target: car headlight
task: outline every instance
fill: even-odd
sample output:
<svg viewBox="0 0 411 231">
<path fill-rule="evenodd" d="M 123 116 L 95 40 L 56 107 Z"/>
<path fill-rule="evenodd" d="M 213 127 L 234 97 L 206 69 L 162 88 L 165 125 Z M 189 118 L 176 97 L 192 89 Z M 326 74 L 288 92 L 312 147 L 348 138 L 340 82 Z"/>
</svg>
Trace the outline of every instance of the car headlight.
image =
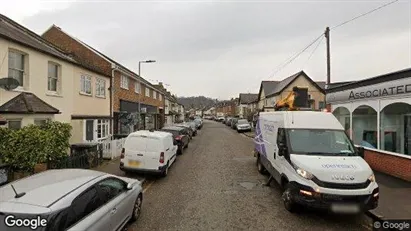
<svg viewBox="0 0 411 231">
<path fill-rule="evenodd" d="M 297 166 L 296 171 L 297 173 L 304 178 L 310 180 L 314 178 L 314 175 L 311 173 L 305 170 L 298 167 Z"/>
<path fill-rule="evenodd" d="M 375 182 L 376 181 L 374 173 L 373 173 L 369 176 L 368 180 L 372 181 L 370 182 Z"/>
</svg>

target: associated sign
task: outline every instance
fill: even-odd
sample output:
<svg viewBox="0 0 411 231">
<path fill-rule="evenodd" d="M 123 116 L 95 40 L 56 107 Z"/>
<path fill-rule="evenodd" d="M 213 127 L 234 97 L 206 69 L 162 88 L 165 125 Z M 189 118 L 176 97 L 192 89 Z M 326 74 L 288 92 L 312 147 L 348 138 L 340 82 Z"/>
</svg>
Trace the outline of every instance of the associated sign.
<svg viewBox="0 0 411 231">
<path fill-rule="evenodd" d="M 327 103 L 342 102 L 352 101 L 364 99 L 372 99 L 381 98 L 398 95 L 406 95 L 411 94 L 411 76 L 410 78 L 406 78 L 394 81 L 386 82 L 372 85 L 368 86 L 345 90 L 337 92 L 329 93 L 326 95 L 326 99 Z"/>
</svg>

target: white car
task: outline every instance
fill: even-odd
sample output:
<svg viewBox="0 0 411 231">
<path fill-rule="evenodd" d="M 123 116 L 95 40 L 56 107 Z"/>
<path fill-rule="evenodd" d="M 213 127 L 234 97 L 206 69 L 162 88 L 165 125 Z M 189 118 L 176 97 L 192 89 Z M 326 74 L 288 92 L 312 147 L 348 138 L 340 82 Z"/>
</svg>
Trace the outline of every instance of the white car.
<svg viewBox="0 0 411 231">
<path fill-rule="evenodd" d="M 295 211 L 302 205 L 315 208 L 328 210 L 339 213 L 357 213 L 374 209 L 378 206 L 379 194 L 379 188 L 372 170 L 364 159 L 364 149 L 356 149 L 352 142 L 347 136 L 343 127 L 333 114 L 324 112 L 306 111 L 279 111 L 275 112 L 260 112 L 256 128 L 255 147 L 255 155 L 257 159 L 257 166 L 260 173 L 268 172 L 270 176 L 269 182 L 275 179 L 284 190 L 282 197 L 285 208 L 291 212 Z"/>
<path fill-rule="evenodd" d="M 63 169 L 59 170 L 48 170 L 10 183 L 0 187 L 0 230 L 19 230 L 60 231 L 64 230 L 73 231 L 85 230 L 90 231 L 107 231 L 122 230 L 129 220 L 135 220 L 140 216 L 143 197 L 141 182 L 135 179 L 121 177 L 93 170 L 77 169 Z"/>
<path fill-rule="evenodd" d="M 236 124 L 236 129 L 238 132 L 251 131 L 251 126 L 249 122 L 247 121 L 249 120 L 243 119 L 239 119 Z"/>
<path fill-rule="evenodd" d="M 130 134 L 126 139 L 121 155 L 120 164 L 120 169 L 125 172 L 141 172 L 161 174 L 163 177 L 167 176 L 169 167 L 176 161 L 177 147 L 172 134 L 168 132 L 148 130 L 141 130 Z"/>
</svg>

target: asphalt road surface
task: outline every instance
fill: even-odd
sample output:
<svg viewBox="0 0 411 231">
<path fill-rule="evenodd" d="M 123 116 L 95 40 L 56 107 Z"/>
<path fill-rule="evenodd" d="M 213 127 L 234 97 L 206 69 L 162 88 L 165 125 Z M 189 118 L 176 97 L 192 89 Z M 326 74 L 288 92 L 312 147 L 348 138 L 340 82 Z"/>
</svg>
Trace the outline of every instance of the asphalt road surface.
<svg viewBox="0 0 411 231">
<path fill-rule="evenodd" d="M 176 163 L 169 169 L 169 175 L 165 178 L 151 178 L 146 179 L 143 209 L 140 219 L 128 227 L 128 231 L 175 230 L 181 231 L 208 230 L 311 230 L 367 230 L 363 216 L 354 217 L 335 215 L 313 211 L 305 211 L 299 214 L 292 214 L 285 210 L 281 198 L 281 192 L 276 183 L 272 183 L 271 188 L 262 185 L 268 178 L 259 174 L 256 168 L 255 159 L 252 154 L 253 144 L 251 139 L 242 135 L 220 123 L 206 120 L 202 129 L 197 136 L 193 138 L 184 154 L 178 157 Z"/>
</svg>

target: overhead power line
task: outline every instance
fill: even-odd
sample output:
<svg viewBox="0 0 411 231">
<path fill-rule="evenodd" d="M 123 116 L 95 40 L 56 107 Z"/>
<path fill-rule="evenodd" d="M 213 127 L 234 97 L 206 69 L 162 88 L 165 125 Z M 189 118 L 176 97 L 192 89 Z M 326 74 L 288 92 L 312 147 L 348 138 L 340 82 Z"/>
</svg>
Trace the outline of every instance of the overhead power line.
<svg viewBox="0 0 411 231">
<path fill-rule="evenodd" d="M 353 18 L 343 22 L 335 26 L 330 28 L 331 30 L 344 25 L 355 20 L 365 16 L 378 10 L 394 3 L 398 2 L 400 0 L 395 0 L 380 6 L 372 10 L 357 16 Z"/>
<path fill-rule="evenodd" d="M 324 38 L 324 35 L 318 42 L 317 44 L 310 54 L 307 60 L 303 66 L 303 69 L 312 57 L 315 52 L 318 48 L 319 46 L 322 42 Z"/>
<path fill-rule="evenodd" d="M 323 33 L 315 39 L 305 47 L 294 55 L 284 61 L 284 63 L 278 66 L 275 70 L 270 76 L 270 78 L 274 77 L 275 75 L 285 67 L 292 62 L 297 58 L 303 53 L 320 39 L 324 37 L 324 33 Z"/>
</svg>

